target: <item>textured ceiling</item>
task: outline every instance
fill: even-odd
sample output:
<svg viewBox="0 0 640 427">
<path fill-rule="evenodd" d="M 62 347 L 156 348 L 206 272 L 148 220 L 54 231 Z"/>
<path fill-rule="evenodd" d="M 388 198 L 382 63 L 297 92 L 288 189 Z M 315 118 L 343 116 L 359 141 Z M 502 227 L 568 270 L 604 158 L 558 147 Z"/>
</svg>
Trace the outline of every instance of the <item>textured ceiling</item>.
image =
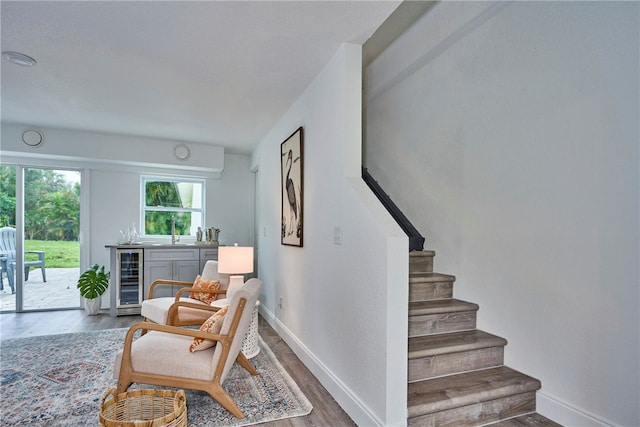
<svg viewBox="0 0 640 427">
<path fill-rule="evenodd" d="M 88 130 L 221 145 L 233 152 L 248 153 L 286 111 L 332 57 L 343 42 L 363 44 L 398 5 L 400 1 L 284 1 L 230 1 L 135 1 L 64 1 L 1 1 L 1 50 L 20 51 L 39 61 L 35 67 L 21 67 L 1 59 L 1 121 L 39 126 Z"/>
</svg>

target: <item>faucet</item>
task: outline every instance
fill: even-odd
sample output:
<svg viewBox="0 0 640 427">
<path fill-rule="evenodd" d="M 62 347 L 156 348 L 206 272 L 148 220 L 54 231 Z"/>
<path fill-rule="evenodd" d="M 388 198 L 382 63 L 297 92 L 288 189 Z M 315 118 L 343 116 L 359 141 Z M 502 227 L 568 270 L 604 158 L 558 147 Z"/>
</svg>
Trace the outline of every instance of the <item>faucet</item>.
<svg viewBox="0 0 640 427">
<path fill-rule="evenodd" d="M 173 214 L 171 217 L 171 243 L 174 244 L 179 241 L 180 241 L 180 237 L 178 236 L 176 240 L 175 218 L 175 217 Z"/>
</svg>

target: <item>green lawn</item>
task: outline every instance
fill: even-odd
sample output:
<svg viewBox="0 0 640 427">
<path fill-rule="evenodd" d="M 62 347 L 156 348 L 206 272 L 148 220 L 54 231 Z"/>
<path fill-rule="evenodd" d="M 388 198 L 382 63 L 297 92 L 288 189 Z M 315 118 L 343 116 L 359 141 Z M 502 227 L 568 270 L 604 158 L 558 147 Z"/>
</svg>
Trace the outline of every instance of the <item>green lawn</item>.
<svg viewBox="0 0 640 427">
<path fill-rule="evenodd" d="M 25 251 L 34 250 L 45 251 L 45 266 L 53 268 L 68 268 L 79 267 L 80 250 L 78 241 L 53 241 L 31 240 L 25 240 Z M 27 253 L 26 258 L 27 261 L 38 259 L 37 255 Z"/>
</svg>

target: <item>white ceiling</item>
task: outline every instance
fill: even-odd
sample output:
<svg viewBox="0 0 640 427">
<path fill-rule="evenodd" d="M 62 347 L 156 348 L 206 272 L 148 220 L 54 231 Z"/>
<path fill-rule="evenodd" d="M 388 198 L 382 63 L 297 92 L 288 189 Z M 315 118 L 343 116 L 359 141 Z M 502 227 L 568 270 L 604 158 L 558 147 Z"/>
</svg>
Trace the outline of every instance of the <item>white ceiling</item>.
<svg viewBox="0 0 640 427">
<path fill-rule="evenodd" d="M 168 1 L 68 1 L 2 1 L 1 6 L 1 50 L 19 51 L 36 59 L 38 65 L 28 68 L 1 60 L 1 121 L 39 126 L 88 130 L 212 144 L 226 147 L 230 152 L 249 153 L 328 62 L 343 42 L 363 44 L 398 5 L 401 1 Z"/>
</svg>

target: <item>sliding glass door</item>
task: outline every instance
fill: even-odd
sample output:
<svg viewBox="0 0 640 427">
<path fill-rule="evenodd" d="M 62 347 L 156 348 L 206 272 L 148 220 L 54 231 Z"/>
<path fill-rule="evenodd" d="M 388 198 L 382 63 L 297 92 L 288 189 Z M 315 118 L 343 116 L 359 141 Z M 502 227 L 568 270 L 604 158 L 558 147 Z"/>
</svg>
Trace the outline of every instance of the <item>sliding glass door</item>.
<svg viewBox="0 0 640 427">
<path fill-rule="evenodd" d="M 14 273 L 15 265 L 15 251 L 11 245 L 15 245 L 15 235 L 11 235 L 11 228 L 15 233 L 16 219 L 16 167 L 11 165 L 0 165 L 0 280 L 0 311 L 16 311 L 16 290 L 17 286 Z"/>
<path fill-rule="evenodd" d="M 81 175 L 79 171 L 12 166 L 1 166 L 2 188 L 2 208 L 0 236 L 0 245 L 5 244 L 3 257 L 8 259 L 3 265 L 3 289 L 0 294 L 1 310 L 6 311 L 50 310 L 80 307 L 81 301 L 76 285 L 80 270 L 80 247 L 79 240 Z M 11 254 L 10 239 L 11 230 L 15 230 L 14 245 L 15 254 Z M 15 191 L 10 191 L 12 181 Z M 23 202 L 24 209 L 19 209 Z"/>
</svg>

